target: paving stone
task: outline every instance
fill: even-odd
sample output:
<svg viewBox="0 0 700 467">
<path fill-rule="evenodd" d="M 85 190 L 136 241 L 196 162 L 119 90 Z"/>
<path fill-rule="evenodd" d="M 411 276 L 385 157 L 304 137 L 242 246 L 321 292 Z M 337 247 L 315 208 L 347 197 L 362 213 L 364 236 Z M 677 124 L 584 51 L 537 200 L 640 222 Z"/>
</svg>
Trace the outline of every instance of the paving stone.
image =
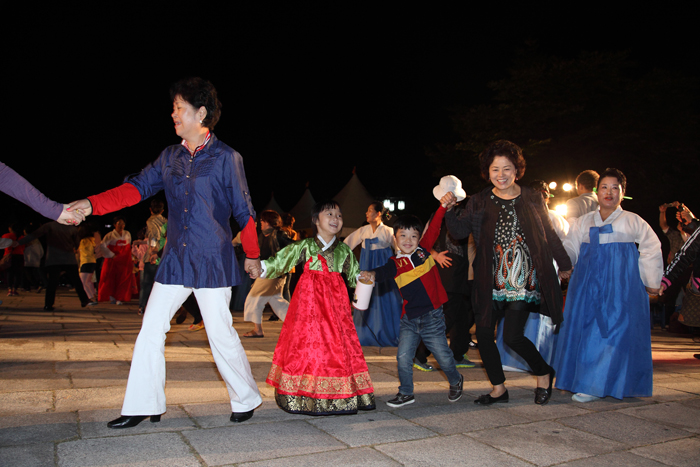
<svg viewBox="0 0 700 467">
<path fill-rule="evenodd" d="M 387 443 L 433 437 L 435 433 L 423 427 L 417 425 L 400 417 L 387 412 L 363 412 L 356 415 L 318 418 L 308 419 L 309 423 L 326 432 L 335 438 L 353 447 Z"/>
<path fill-rule="evenodd" d="M 556 467 L 661 467 L 667 465 L 627 452 L 618 452 L 603 455 L 560 464 Z"/>
<path fill-rule="evenodd" d="M 33 391 L 11 392 L 4 392 L 0 393 L 0 416 L 5 416 L 9 415 L 33 413 L 43 413 L 53 409 L 53 391 L 45 390 L 47 391 Z"/>
<path fill-rule="evenodd" d="M 396 411 L 396 414 L 418 425 L 440 434 L 447 435 L 481 430 L 500 426 L 521 424 L 530 422 L 530 420 L 505 411 L 498 410 L 495 406 L 487 407 L 476 405 L 470 400 L 465 401 L 461 400 L 456 403 L 438 407 L 420 407 L 415 405 L 409 406 L 400 412 Z"/>
<path fill-rule="evenodd" d="M 626 448 L 623 444 L 570 428 L 556 422 L 547 421 L 522 425 L 502 427 L 478 432 L 469 433 L 465 435 L 537 465 L 550 465 L 578 459 L 590 457 Z"/>
<path fill-rule="evenodd" d="M 81 438 L 90 438 L 120 436 L 147 433 L 188 430 L 197 428 L 196 424 L 183 409 L 175 406 L 169 406 L 166 413 L 162 415 L 160 422 L 152 423 L 148 418 L 135 427 L 127 429 L 112 429 L 107 427 L 108 422 L 117 418 L 122 414 L 120 409 L 91 410 L 79 411 L 81 434 Z"/>
<path fill-rule="evenodd" d="M 95 467 L 104 466 L 155 467 L 200 467 L 201 465 L 190 449 L 177 433 L 159 433 L 134 436 L 125 436 L 113 438 L 104 438 L 80 440 L 62 443 L 58 446 L 58 467 Z"/>
<path fill-rule="evenodd" d="M 64 413 L 55 413 L 16 415 L 9 417 L 0 417 L 0 446 L 5 446 L 51 442 L 71 439 L 78 436 L 77 416 L 74 412 Z"/>
<path fill-rule="evenodd" d="M 71 387 L 71 381 L 68 375 L 50 374 L 45 374 L 40 377 L 34 372 L 23 371 L 14 373 L 11 378 L 7 378 L 6 375 L 0 375 L 0 392 L 7 392 L 22 391 L 31 388 L 34 390 L 43 390 L 66 389 Z"/>
<path fill-rule="evenodd" d="M 0 465 L 5 466 L 38 467 L 44 467 L 54 465 L 54 443 L 44 443 L 39 445 L 37 444 L 20 446 L 6 447 L 0 448 Z"/>
<path fill-rule="evenodd" d="M 678 429 L 633 417 L 619 412 L 602 412 L 560 419 L 559 422 L 567 426 L 591 433 L 632 446 L 639 446 L 653 443 L 657 443 L 690 436 L 688 431 Z"/>
<path fill-rule="evenodd" d="M 273 459 L 257 462 L 238 464 L 242 467 L 324 467 L 333 465 L 347 467 L 362 467 L 370 465 L 373 467 L 393 467 L 402 465 L 375 450 L 368 448 L 354 448 L 292 457 L 286 457 L 278 459 Z"/>
<path fill-rule="evenodd" d="M 499 404 L 492 406 L 509 414 L 524 418 L 531 422 L 533 421 L 552 420 L 561 418 L 586 414 L 591 413 L 589 411 L 570 403 L 570 399 L 564 398 L 555 400 L 554 396 L 547 405 L 541 406 L 533 403 L 525 404 Z"/>
<path fill-rule="evenodd" d="M 125 379 L 121 386 L 116 386 L 93 388 L 79 388 L 55 390 L 55 410 L 61 412 L 96 409 L 101 408 L 112 408 L 121 407 L 123 400 L 126 384 Z"/>
<path fill-rule="evenodd" d="M 682 429 L 696 433 L 700 433 L 700 406 L 697 408 L 688 407 L 686 404 L 672 403 L 662 403 L 642 407 L 625 409 L 619 412 L 654 421 L 662 424 Z"/>
<path fill-rule="evenodd" d="M 222 427 L 233 426 L 230 421 L 231 409 L 231 405 L 228 403 L 206 404 L 192 404 L 184 405 L 183 409 L 194 419 L 196 424 L 203 428 Z M 262 405 L 255 409 L 254 416 L 244 424 L 250 424 L 286 421 L 296 421 L 307 418 L 304 416 L 290 414 L 278 408 L 274 400 L 264 399 Z"/>
<path fill-rule="evenodd" d="M 700 382 L 697 378 L 683 377 L 678 377 L 670 379 L 661 381 L 656 385 L 655 384 L 655 389 L 659 387 L 663 387 L 673 389 L 691 394 L 696 396 L 700 395 Z M 656 391 L 653 392 L 656 394 Z"/>
<path fill-rule="evenodd" d="M 402 465 L 412 467 L 420 467 L 442 465 L 460 466 L 464 465 L 486 467 L 522 467 L 532 465 L 491 447 L 461 435 L 455 435 L 422 440 L 380 445 L 374 448 L 394 459 Z"/>
<path fill-rule="evenodd" d="M 209 466 L 215 466 L 301 455 L 319 452 L 347 448 L 344 444 L 334 439 L 306 422 L 300 420 L 260 425 L 243 423 L 231 427 L 195 430 L 190 432 L 184 432 L 183 435 Z"/>
<path fill-rule="evenodd" d="M 700 438 L 694 437 L 653 445 L 633 449 L 631 452 L 640 456 L 655 460 L 667 465 L 671 465 L 679 467 L 697 467 L 700 459 Z"/>
</svg>

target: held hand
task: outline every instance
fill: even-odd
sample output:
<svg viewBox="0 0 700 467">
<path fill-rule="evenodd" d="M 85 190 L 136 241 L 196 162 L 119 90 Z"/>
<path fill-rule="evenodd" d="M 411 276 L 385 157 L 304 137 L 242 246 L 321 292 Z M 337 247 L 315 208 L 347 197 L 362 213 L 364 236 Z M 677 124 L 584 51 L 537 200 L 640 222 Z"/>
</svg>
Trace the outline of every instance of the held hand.
<svg viewBox="0 0 700 467">
<path fill-rule="evenodd" d="M 76 210 L 68 210 L 71 205 L 64 205 L 64 208 L 61 214 L 57 220 L 60 223 L 66 225 L 79 225 L 86 218 L 82 211 Z"/>
<path fill-rule="evenodd" d="M 453 192 L 447 192 L 440 200 L 440 202 L 443 207 L 449 211 L 450 210 L 456 205 L 457 201 L 457 199 Z"/>
<path fill-rule="evenodd" d="M 448 254 L 448 250 L 439 253 L 435 250 L 431 250 L 431 255 L 435 261 L 443 268 L 448 268 L 452 265 L 452 261 Z"/>
<path fill-rule="evenodd" d="M 570 278 L 573 270 L 573 268 L 567 271 L 562 271 L 560 270 L 558 274 L 561 281 L 566 280 Z"/>
<path fill-rule="evenodd" d="M 665 283 L 663 282 L 662 282 L 659 289 L 658 290 L 658 294 L 659 296 L 663 296 L 663 294 L 667 287 Z"/>
<path fill-rule="evenodd" d="M 361 271 L 359 275 L 361 280 L 374 282 L 375 280 L 376 273 L 373 271 Z"/>
<path fill-rule="evenodd" d="M 659 206 L 659 211 L 662 212 L 666 212 L 667 208 L 667 204 L 663 204 Z"/>
<path fill-rule="evenodd" d="M 90 203 L 86 198 L 81 200 L 74 201 L 68 206 L 67 210 L 70 211 L 81 210 L 85 217 L 92 214 L 92 207 Z"/>
<path fill-rule="evenodd" d="M 661 295 L 660 288 L 654 288 L 646 287 L 646 291 L 651 295 Z"/>
<path fill-rule="evenodd" d="M 252 259 L 246 258 L 244 264 L 244 269 L 249 275 L 252 279 L 256 279 L 261 275 L 262 271 L 261 264 L 259 259 Z"/>
</svg>

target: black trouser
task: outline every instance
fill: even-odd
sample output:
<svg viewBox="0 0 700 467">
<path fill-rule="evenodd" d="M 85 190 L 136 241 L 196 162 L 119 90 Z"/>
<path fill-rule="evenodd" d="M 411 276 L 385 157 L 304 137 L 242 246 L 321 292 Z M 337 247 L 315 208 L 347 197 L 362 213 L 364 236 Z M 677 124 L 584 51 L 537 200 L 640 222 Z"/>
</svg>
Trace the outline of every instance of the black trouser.
<svg viewBox="0 0 700 467">
<path fill-rule="evenodd" d="M 78 273 L 78 266 L 74 264 L 72 265 L 55 265 L 47 266 L 48 274 L 49 277 L 45 295 L 45 307 L 53 307 L 55 300 L 55 294 L 59 282 L 60 272 L 65 272 L 67 279 L 73 285 L 83 307 L 89 302 L 87 295 L 84 290 L 83 286 Z"/>
<path fill-rule="evenodd" d="M 194 320 L 193 324 L 197 324 L 201 323 L 203 319 L 197 301 L 193 292 L 182 305 L 188 313 L 189 313 L 193 316 Z"/>
<path fill-rule="evenodd" d="M 460 361 L 468 351 L 471 338 L 470 330 L 474 323 L 474 317 L 470 297 L 462 293 L 454 293 L 448 292 L 448 302 L 443 305 L 443 309 L 450 345 L 455 361 Z M 426 363 L 430 352 L 421 340 L 415 355 L 416 359 L 422 363 Z"/>
<path fill-rule="evenodd" d="M 504 317 L 504 343 L 524 359 L 528 364 L 535 375 L 540 376 L 548 374 L 551 368 L 542 357 L 534 344 L 523 335 L 526 322 L 531 312 L 536 312 L 539 305 L 533 304 L 523 301 L 508 302 L 493 300 L 491 323 L 489 327 L 481 327 L 477 326 L 476 331 L 480 354 L 489 379 L 492 385 L 504 384 L 505 378 L 499 352 L 494 339 L 494 333 L 496 325 L 500 319 Z"/>
</svg>

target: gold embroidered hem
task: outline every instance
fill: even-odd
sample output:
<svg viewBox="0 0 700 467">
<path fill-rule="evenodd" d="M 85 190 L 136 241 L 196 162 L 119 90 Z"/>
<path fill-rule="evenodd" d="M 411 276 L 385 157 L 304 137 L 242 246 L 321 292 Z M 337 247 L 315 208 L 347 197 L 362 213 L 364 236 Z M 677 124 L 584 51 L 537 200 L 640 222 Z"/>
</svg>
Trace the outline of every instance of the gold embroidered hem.
<svg viewBox="0 0 700 467">
<path fill-rule="evenodd" d="M 275 390 L 275 398 L 278 405 L 281 409 L 289 413 L 299 414 L 316 415 L 355 414 L 359 410 L 374 410 L 376 407 L 373 393 L 365 394 L 342 399 L 324 399 L 282 394 Z"/>
<path fill-rule="evenodd" d="M 282 372 L 282 368 L 277 365 L 273 364 L 268 374 L 267 383 L 277 388 L 284 393 L 299 394 L 304 394 L 312 396 L 326 395 L 333 396 L 349 396 L 373 390 L 371 379 L 367 371 L 348 376 L 336 377 L 318 376 L 306 374 L 304 375 L 290 375 Z"/>
</svg>

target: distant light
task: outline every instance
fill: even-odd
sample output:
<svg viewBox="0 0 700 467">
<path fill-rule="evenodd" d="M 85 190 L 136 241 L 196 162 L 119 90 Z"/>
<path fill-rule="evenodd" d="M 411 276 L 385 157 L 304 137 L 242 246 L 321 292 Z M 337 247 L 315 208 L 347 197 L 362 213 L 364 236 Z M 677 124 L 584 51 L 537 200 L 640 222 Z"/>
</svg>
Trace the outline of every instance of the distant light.
<svg viewBox="0 0 700 467">
<path fill-rule="evenodd" d="M 560 204 L 555 207 L 555 212 L 560 215 L 562 216 L 566 216 L 567 212 L 567 208 L 566 204 Z"/>
<path fill-rule="evenodd" d="M 391 201 L 389 199 L 385 199 L 384 201 L 383 199 L 383 206 L 387 209 L 391 209 Z"/>
<path fill-rule="evenodd" d="M 398 210 L 404 210 L 405 208 L 405 202 L 403 201 L 399 201 L 397 202 L 398 206 Z"/>
<path fill-rule="evenodd" d="M 572 190 L 573 188 L 573 186 L 569 183 L 565 183 L 562 188 L 563 188 L 564 191 L 568 192 Z"/>
<path fill-rule="evenodd" d="M 556 189 L 558 185 L 557 184 L 555 181 L 553 181 L 549 183 L 549 188 L 552 190 Z"/>
</svg>

